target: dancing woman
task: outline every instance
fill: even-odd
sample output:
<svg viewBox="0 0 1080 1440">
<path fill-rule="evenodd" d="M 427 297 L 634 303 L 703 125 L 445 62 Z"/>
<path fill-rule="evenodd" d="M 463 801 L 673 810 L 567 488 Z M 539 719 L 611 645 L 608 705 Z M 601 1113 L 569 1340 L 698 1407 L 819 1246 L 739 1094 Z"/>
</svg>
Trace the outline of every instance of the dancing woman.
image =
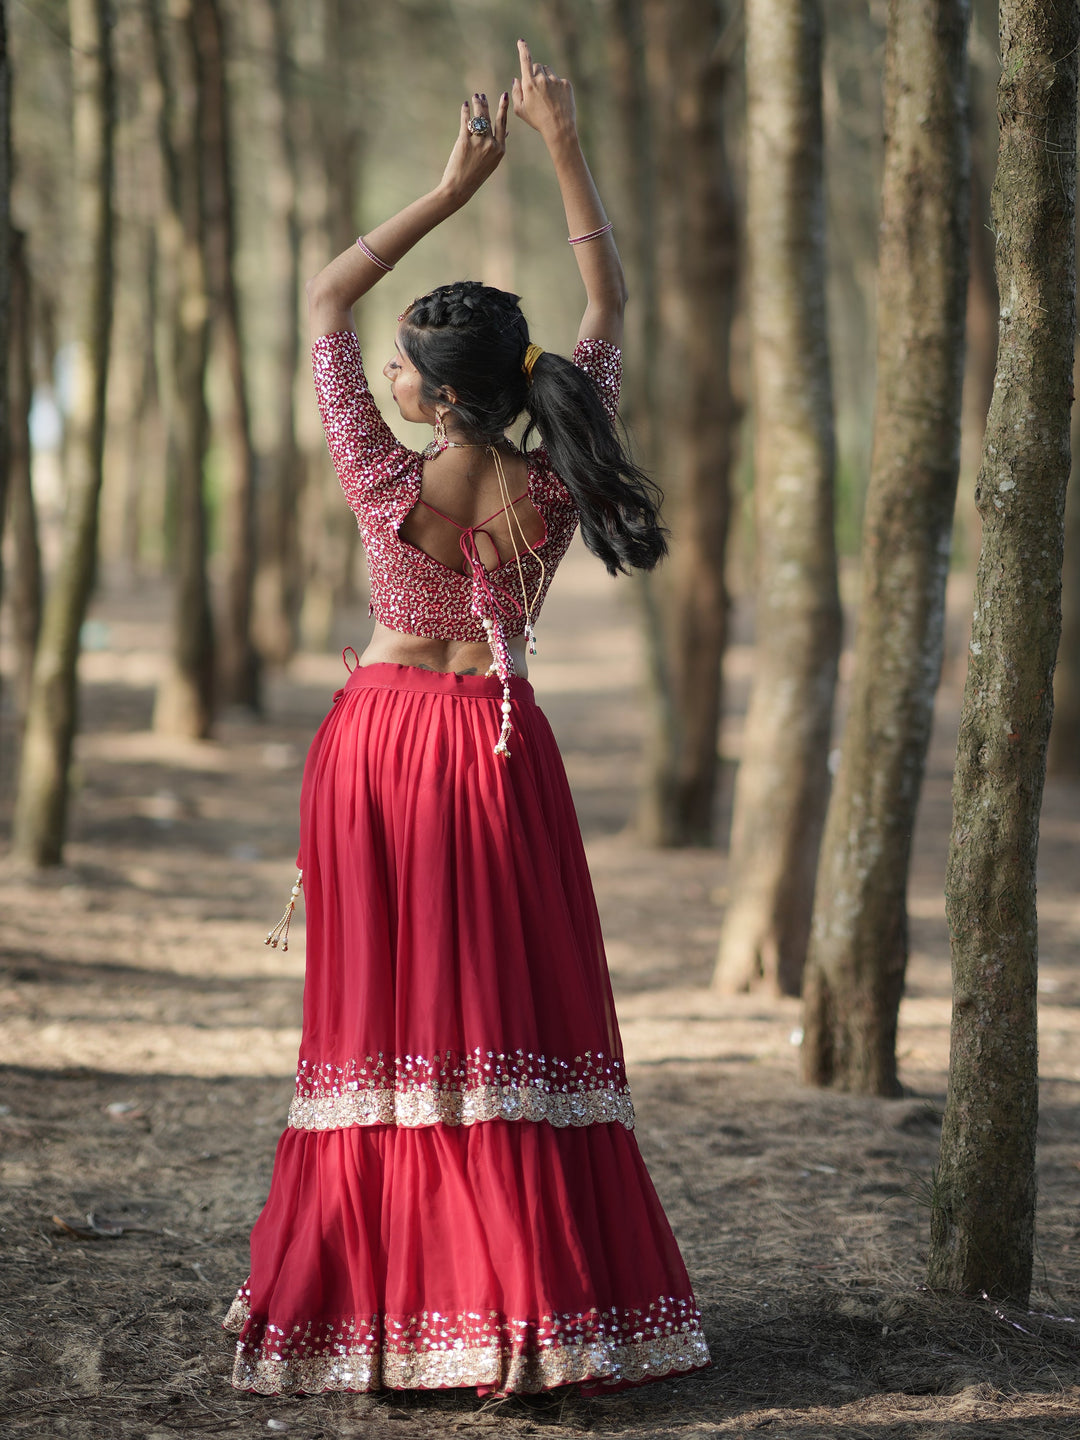
<svg viewBox="0 0 1080 1440">
<path fill-rule="evenodd" d="M 516 297 L 470 281 L 439 287 L 404 310 L 385 372 L 403 418 L 434 427 L 433 442 L 420 454 L 399 443 L 380 416 L 365 379 L 351 308 L 422 237 L 466 203 L 503 159 L 510 99 L 504 93 L 493 117 L 482 94 L 462 107 L 460 132 L 440 184 L 331 262 L 309 286 L 316 391 L 332 458 L 367 549 L 375 632 L 311 745 L 302 785 L 300 857 L 308 933 L 303 1030 L 294 1101 L 278 1148 L 269 1198 L 251 1236 L 251 1272 L 225 1323 L 239 1332 L 233 1384 L 264 1392 L 475 1386 L 480 1393 L 532 1392 L 575 1381 L 601 1392 L 702 1367 L 709 1359 L 686 1270 L 638 1150 L 601 935 L 576 816 L 555 742 L 526 678 L 526 653 L 548 585 L 579 523 L 587 546 L 613 571 L 654 566 L 666 550 L 654 489 L 628 458 L 615 431 L 625 287 L 619 257 L 577 139 L 572 88 L 519 44 L 522 77 L 513 84 L 514 115 L 540 132 L 553 159 L 587 302 L 572 362 L 533 345 Z M 504 433 L 523 413 L 529 421 L 521 450 Z"/>
</svg>

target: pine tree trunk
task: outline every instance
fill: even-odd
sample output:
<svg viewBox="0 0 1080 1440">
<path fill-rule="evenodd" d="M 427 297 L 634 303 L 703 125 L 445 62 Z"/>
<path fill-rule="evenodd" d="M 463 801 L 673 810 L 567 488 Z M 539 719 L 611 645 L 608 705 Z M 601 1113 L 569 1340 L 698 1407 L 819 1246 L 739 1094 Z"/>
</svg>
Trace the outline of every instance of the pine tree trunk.
<svg viewBox="0 0 1080 1440">
<path fill-rule="evenodd" d="M 1069 423 L 1075 331 L 1075 154 L 1080 6 L 1041 0 L 1001 0 L 1000 17 L 1002 72 L 998 93 L 1000 137 L 993 203 L 1000 313 L 997 370 L 976 497 L 984 526 L 953 789 L 953 825 L 947 872 L 946 901 L 953 966 L 953 1007 L 949 1085 L 931 1213 L 930 1283 L 934 1288 L 987 1294 L 1026 1305 L 1031 1285 L 1036 1185 L 1034 1165 L 1038 1111 L 1036 858 L 1060 614 L 1064 506 L 1070 463 Z"/>
<path fill-rule="evenodd" d="M 148 0 L 157 73 L 162 95 L 160 134 L 166 196 L 159 227 L 160 254 L 158 272 L 165 295 L 161 310 L 162 340 L 158 347 L 167 421 L 169 477 L 173 516 L 172 566 L 174 581 L 173 641 L 168 667 L 159 685 L 155 704 L 154 729 L 196 739 L 208 737 L 213 720 L 215 668 L 213 625 L 207 571 L 207 522 L 203 488 L 209 425 L 204 390 L 209 338 L 209 305 L 204 254 L 204 206 L 200 125 L 206 98 L 201 59 L 195 41 L 191 0 L 180 0 L 170 8 L 171 23 L 166 31 L 156 8 L 160 0 Z"/>
<path fill-rule="evenodd" d="M 724 64 L 720 42 L 723 12 L 718 0 L 643 0 L 650 121 L 657 160 L 657 249 L 659 352 L 647 359 L 657 367 L 654 396 L 659 411 L 653 429 L 658 478 L 668 494 L 664 513 L 672 532 L 671 554 L 659 573 L 643 580 L 654 724 L 639 824 L 646 842 L 662 845 L 710 844 L 713 840 L 721 693 L 721 664 L 728 624 L 724 561 L 730 507 L 729 476 L 737 418 L 730 382 L 730 338 L 737 271 L 734 203 L 723 129 Z"/>
<path fill-rule="evenodd" d="M 270 182 L 267 186 L 263 241 L 267 258 L 263 290 L 276 318 L 276 335 L 265 360 L 272 375 L 267 389 L 271 395 L 265 446 L 259 450 L 260 493 L 259 512 L 260 555 L 255 590 L 255 634 L 260 653 L 271 662 L 284 663 L 295 651 L 302 582 L 298 514 L 300 467 L 295 428 L 295 387 L 300 354 L 300 231 L 297 190 L 297 161 L 291 116 L 290 40 L 283 0 L 259 0 L 249 8 L 247 17 L 253 39 L 266 58 L 263 69 L 262 122 Z"/>
<path fill-rule="evenodd" d="M 861 594 L 849 712 L 821 851 L 804 994 L 803 1074 L 807 1082 L 868 1094 L 897 1094 L 895 1036 L 908 952 L 906 894 L 910 847 L 942 657 L 945 588 L 958 472 L 967 278 L 969 176 L 966 43 L 969 0 L 890 0 L 885 71 L 886 131 L 879 258 L 877 404 L 871 474 L 864 517 Z"/>
<path fill-rule="evenodd" d="M 60 864 L 65 839 L 71 753 L 77 726 L 77 669 L 80 633 L 94 578 L 102 471 L 106 383 L 113 296 L 112 218 L 114 94 L 110 20 L 107 0 L 69 0 L 73 107 L 74 213 L 72 244 L 75 260 L 72 400 L 66 449 L 67 497 L 59 565 L 47 598 L 36 655 L 18 777 L 13 826 L 13 852 L 20 861 L 38 867 Z"/>
<path fill-rule="evenodd" d="M 607 70 L 610 78 L 615 123 L 611 167 L 614 183 L 604 186 L 605 197 L 610 193 L 609 211 L 614 217 L 631 298 L 627 311 L 622 400 L 619 406 L 647 467 L 654 472 L 658 461 L 655 431 L 659 418 L 656 398 L 659 340 L 656 246 L 656 207 L 657 167 L 645 70 L 642 0 L 605 0 Z"/>
<path fill-rule="evenodd" d="M 255 460 L 243 356 L 239 301 L 235 276 L 236 245 L 234 189 L 231 168 L 231 133 L 226 75 L 226 35 L 220 0 L 194 0 L 193 27 L 203 72 L 201 124 L 201 143 L 204 178 L 206 253 L 209 286 L 228 379 L 225 426 L 228 461 L 224 489 L 223 517 L 225 580 L 218 668 L 223 700 L 258 711 L 260 707 L 260 659 L 251 633 L 256 562 Z"/>
<path fill-rule="evenodd" d="M 292 128 L 299 155 L 299 211 L 302 222 L 302 271 L 312 275 L 356 238 L 356 200 L 361 128 L 358 107 L 351 93 L 362 92 L 370 60 L 362 43 L 362 18 L 354 15 L 347 0 L 322 0 L 305 8 L 304 62 L 325 78 L 323 87 L 301 91 L 294 108 L 298 123 Z M 329 462 L 325 440 L 315 406 L 300 406 L 295 420 L 301 477 L 303 523 L 300 534 L 303 572 L 303 596 L 299 619 L 300 644 L 306 649 L 326 651 L 332 643 L 335 613 L 350 597 L 359 534 L 352 511 L 342 505 L 340 485 Z"/>
<path fill-rule="evenodd" d="M 816 862 L 829 788 L 827 761 L 841 632 L 833 517 L 834 436 L 825 300 L 825 233 L 821 83 L 822 22 L 818 0 L 746 0 L 747 135 L 747 231 L 751 236 L 749 310 L 753 352 L 755 506 L 757 546 L 755 671 L 735 792 L 728 908 L 724 918 L 714 984 L 726 993 L 755 989 L 798 995 L 809 934 Z"/>
<path fill-rule="evenodd" d="M 29 415 L 33 391 L 31 351 L 31 297 L 23 234 L 12 231 L 8 412 L 9 426 L 8 522 L 12 533 L 12 566 L 7 588 L 15 652 L 15 707 L 18 729 L 22 733 L 28 711 L 35 655 L 41 620 L 42 590 L 42 568 L 36 510 L 31 485 L 31 462 Z"/>
</svg>

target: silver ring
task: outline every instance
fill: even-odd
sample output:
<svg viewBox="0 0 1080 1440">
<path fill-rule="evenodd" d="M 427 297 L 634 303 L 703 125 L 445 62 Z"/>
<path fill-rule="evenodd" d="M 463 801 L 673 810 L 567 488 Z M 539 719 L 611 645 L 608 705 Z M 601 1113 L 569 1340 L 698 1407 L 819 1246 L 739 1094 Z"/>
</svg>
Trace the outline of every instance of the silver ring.
<svg viewBox="0 0 1080 1440">
<path fill-rule="evenodd" d="M 470 119 L 467 125 L 468 132 L 474 135 L 485 135 L 491 133 L 491 125 L 489 120 L 483 116 L 478 116 Z"/>
</svg>

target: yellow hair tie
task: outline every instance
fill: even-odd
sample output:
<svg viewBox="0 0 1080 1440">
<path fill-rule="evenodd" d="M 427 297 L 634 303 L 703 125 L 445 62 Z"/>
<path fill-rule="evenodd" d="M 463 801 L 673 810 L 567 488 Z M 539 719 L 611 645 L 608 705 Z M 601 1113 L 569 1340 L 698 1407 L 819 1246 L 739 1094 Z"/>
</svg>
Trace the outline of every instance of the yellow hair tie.
<svg viewBox="0 0 1080 1440">
<path fill-rule="evenodd" d="M 543 348 L 531 343 L 530 343 L 526 350 L 522 365 L 522 368 L 527 377 L 531 380 L 532 374 L 532 370 L 537 358 L 543 353 Z"/>
</svg>

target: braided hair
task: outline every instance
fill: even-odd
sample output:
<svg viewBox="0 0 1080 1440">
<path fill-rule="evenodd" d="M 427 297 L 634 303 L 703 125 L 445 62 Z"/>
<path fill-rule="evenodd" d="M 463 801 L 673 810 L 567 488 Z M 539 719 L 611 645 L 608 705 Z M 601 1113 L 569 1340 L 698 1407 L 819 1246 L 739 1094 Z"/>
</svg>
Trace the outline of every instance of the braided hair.
<svg viewBox="0 0 1080 1440">
<path fill-rule="evenodd" d="M 516 296 L 471 280 L 441 286 L 414 301 L 405 313 L 398 342 L 421 376 L 424 403 L 445 403 L 469 433 L 494 441 L 524 412 L 529 420 L 521 443 L 526 450 L 531 437 L 538 431 L 553 467 L 577 507 L 584 542 L 613 575 L 634 568 L 652 570 L 667 551 L 666 533 L 659 519 L 662 492 L 631 459 L 590 376 L 562 356 L 545 351 L 534 362 L 530 378 L 522 369 L 530 335 Z M 458 397 L 453 404 L 445 395 L 448 386 Z"/>
</svg>

